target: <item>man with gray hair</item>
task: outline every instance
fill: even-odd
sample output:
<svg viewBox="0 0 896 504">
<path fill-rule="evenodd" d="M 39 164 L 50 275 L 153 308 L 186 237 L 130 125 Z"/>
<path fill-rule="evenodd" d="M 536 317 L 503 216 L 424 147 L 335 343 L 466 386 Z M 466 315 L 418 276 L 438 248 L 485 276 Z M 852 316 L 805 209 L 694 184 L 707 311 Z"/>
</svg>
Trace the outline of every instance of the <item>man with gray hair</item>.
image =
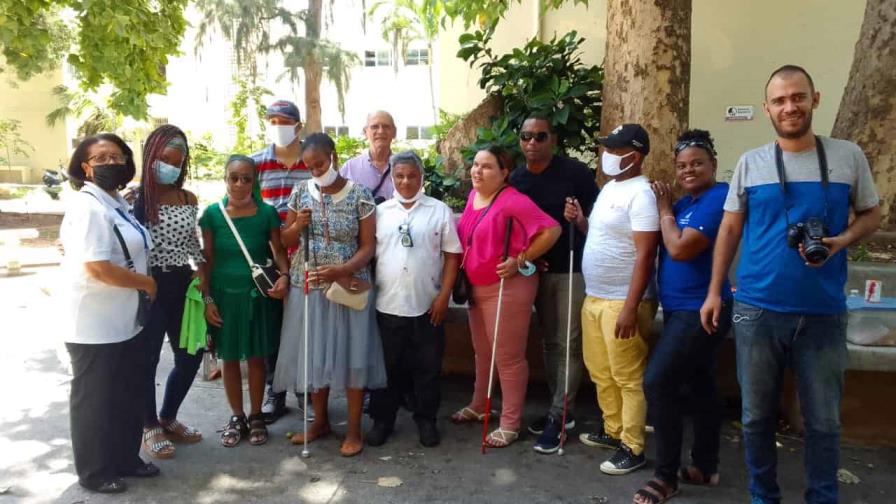
<svg viewBox="0 0 896 504">
<path fill-rule="evenodd" d="M 369 150 L 345 162 L 340 170 L 340 174 L 345 178 L 370 189 L 377 204 L 391 197 L 394 188 L 390 175 L 390 166 L 389 159 L 392 154 L 391 145 L 396 136 L 396 127 L 393 117 L 386 111 L 379 110 L 369 113 L 363 130 L 369 144 Z"/>
<path fill-rule="evenodd" d="M 440 378 L 444 339 L 443 322 L 460 261 L 461 248 L 452 211 L 442 202 L 426 195 L 423 188 L 424 173 L 422 161 L 412 150 L 391 156 L 389 163 L 394 189 L 390 197 L 377 207 L 376 254 L 377 315 L 388 378 L 388 388 L 371 391 L 370 414 L 375 424 L 365 438 L 370 446 L 381 446 L 393 430 L 404 385 L 404 377 L 409 377 L 414 391 L 414 404 L 410 405 L 418 430 L 420 443 L 427 448 L 439 444 L 440 436 L 436 426 L 436 417 L 440 401 Z"/>
</svg>

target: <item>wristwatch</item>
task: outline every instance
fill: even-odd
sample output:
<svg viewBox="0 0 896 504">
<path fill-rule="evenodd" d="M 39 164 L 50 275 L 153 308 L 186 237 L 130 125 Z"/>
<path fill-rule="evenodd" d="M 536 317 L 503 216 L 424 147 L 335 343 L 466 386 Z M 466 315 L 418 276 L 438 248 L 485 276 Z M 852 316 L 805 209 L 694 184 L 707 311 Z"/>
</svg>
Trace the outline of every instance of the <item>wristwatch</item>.
<svg viewBox="0 0 896 504">
<path fill-rule="evenodd" d="M 206 295 L 203 299 L 204 304 L 207 305 L 214 304 L 214 300 L 210 295 Z"/>
</svg>

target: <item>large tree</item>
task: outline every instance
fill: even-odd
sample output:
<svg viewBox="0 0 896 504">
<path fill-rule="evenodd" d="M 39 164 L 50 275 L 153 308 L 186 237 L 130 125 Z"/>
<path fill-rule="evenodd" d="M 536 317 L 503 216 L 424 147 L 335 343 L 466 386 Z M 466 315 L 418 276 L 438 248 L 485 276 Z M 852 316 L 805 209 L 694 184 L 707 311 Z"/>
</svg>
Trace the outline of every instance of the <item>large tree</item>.
<svg viewBox="0 0 896 504">
<path fill-rule="evenodd" d="M 186 26 L 183 12 L 188 0 L 169 0 L 154 2 L 141 0 L 0 0 L 0 51 L 6 64 L 14 70 L 17 78 L 24 81 L 42 72 L 58 68 L 63 57 L 75 71 L 84 90 L 94 91 L 107 84 L 115 88 L 109 99 L 109 106 L 116 111 L 137 118 L 146 118 L 148 107 L 146 99 L 149 94 L 165 93 L 167 86 L 164 69 L 170 55 L 176 54 Z M 63 21 L 62 12 L 73 14 L 70 21 Z"/>
<path fill-rule="evenodd" d="M 896 48 L 896 0 L 867 0 L 865 14 L 849 77 L 831 135 L 853 141 L 861 146 L 869 160 L 876 185 L 880 193 L 884 227 L 891 229 L 896 227 Z"/>
<path fill-rule="evenodd" d="M 673 180 L 674 159 L 672 151 L 677 135 L 688 127 L 691 47 L 691 0 L 659 0 L 648 2 L 637 0 L 607 0 L 607 39 L 604 66 L 603 104 L 601 122 L 601 134 L 606 134 L 619 124 L 632 122 L 641 124 L 650 133 L 651 151 L 645 163 L 646 172 L 652 179 Z"/>
</svg>

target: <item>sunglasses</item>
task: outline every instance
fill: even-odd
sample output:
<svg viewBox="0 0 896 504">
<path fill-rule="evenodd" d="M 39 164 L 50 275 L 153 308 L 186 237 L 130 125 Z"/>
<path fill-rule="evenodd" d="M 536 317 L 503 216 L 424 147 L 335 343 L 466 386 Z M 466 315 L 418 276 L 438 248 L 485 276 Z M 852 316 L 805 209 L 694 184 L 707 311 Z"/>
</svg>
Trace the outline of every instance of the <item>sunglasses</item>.
<svg viewBox="0 0 896 504">
<path fill-rule="evenodd" d="M 534 139 L 538 143 L 542 143 L 546 141 L 549 137 L 549 133 L 543 131 L 534 133 L 532 132 L 524 131 L 519 134 L 519 138 L 523 143 L 528 142 Z"/>
<path fill-rule="evenodd" d="M 112 164 L 123 164 L 128 159 L 126 155 L 122 154 L 110 154 L 102 153 L 97 155 L 90 157 L 86 160 L 95 162 L 99 165 Z"/>
<path fill-rule="evenodd" d="M 410 234 L 409 233 L 409 224 L 403 224 L 399 225 L 398 229 L 400 236 L 400 244 L 404 247 L 408 248 L 413 247 L 413 242 Z"/>
<path fill-rule="evenodd" d="M 248 184 L 252 184 L 254 181 L 254 177 L 250 175 L 243 175 L 231 174 L 233 175 L 228 175 L 226 179 L 228 183 L 235 184 L 239 183 Z"/>
</svg>

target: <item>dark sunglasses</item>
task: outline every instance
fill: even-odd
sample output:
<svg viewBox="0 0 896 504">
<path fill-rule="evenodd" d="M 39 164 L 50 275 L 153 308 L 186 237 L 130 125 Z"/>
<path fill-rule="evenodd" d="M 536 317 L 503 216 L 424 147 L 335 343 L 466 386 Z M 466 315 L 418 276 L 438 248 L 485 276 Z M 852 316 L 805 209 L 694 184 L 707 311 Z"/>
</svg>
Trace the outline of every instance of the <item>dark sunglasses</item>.
<svg viewBox="0 0 896 504">
<path fill-rule="evenodd" d="M 408 248 L 413 247 L 413 242 L 411 237 L 409 233 L 409 224 L 403 224 L 398 226 L 398 230 L 400 234 L 400 244 L 404 247 Z"/>
<path fill-rule="evenodd" d="M 254 181 L 254 177 L 249 175 L 238 175 L 234 174 L 232 175 L 228 175 L 226 179 L 228 183 L 235 184 L 241 182 L 244 184 L 252 184 Z"/>
<path fill-rule="evenodd" d="M 524 131 L 519 134 L 519 139 L 523 142 L 528 142 L 534 139 L 538 143 L 542 143 L 546 141 L 549 137 L 549 133 L 543 131 L 535 133 L 526 131 Z"/>
</svg>

